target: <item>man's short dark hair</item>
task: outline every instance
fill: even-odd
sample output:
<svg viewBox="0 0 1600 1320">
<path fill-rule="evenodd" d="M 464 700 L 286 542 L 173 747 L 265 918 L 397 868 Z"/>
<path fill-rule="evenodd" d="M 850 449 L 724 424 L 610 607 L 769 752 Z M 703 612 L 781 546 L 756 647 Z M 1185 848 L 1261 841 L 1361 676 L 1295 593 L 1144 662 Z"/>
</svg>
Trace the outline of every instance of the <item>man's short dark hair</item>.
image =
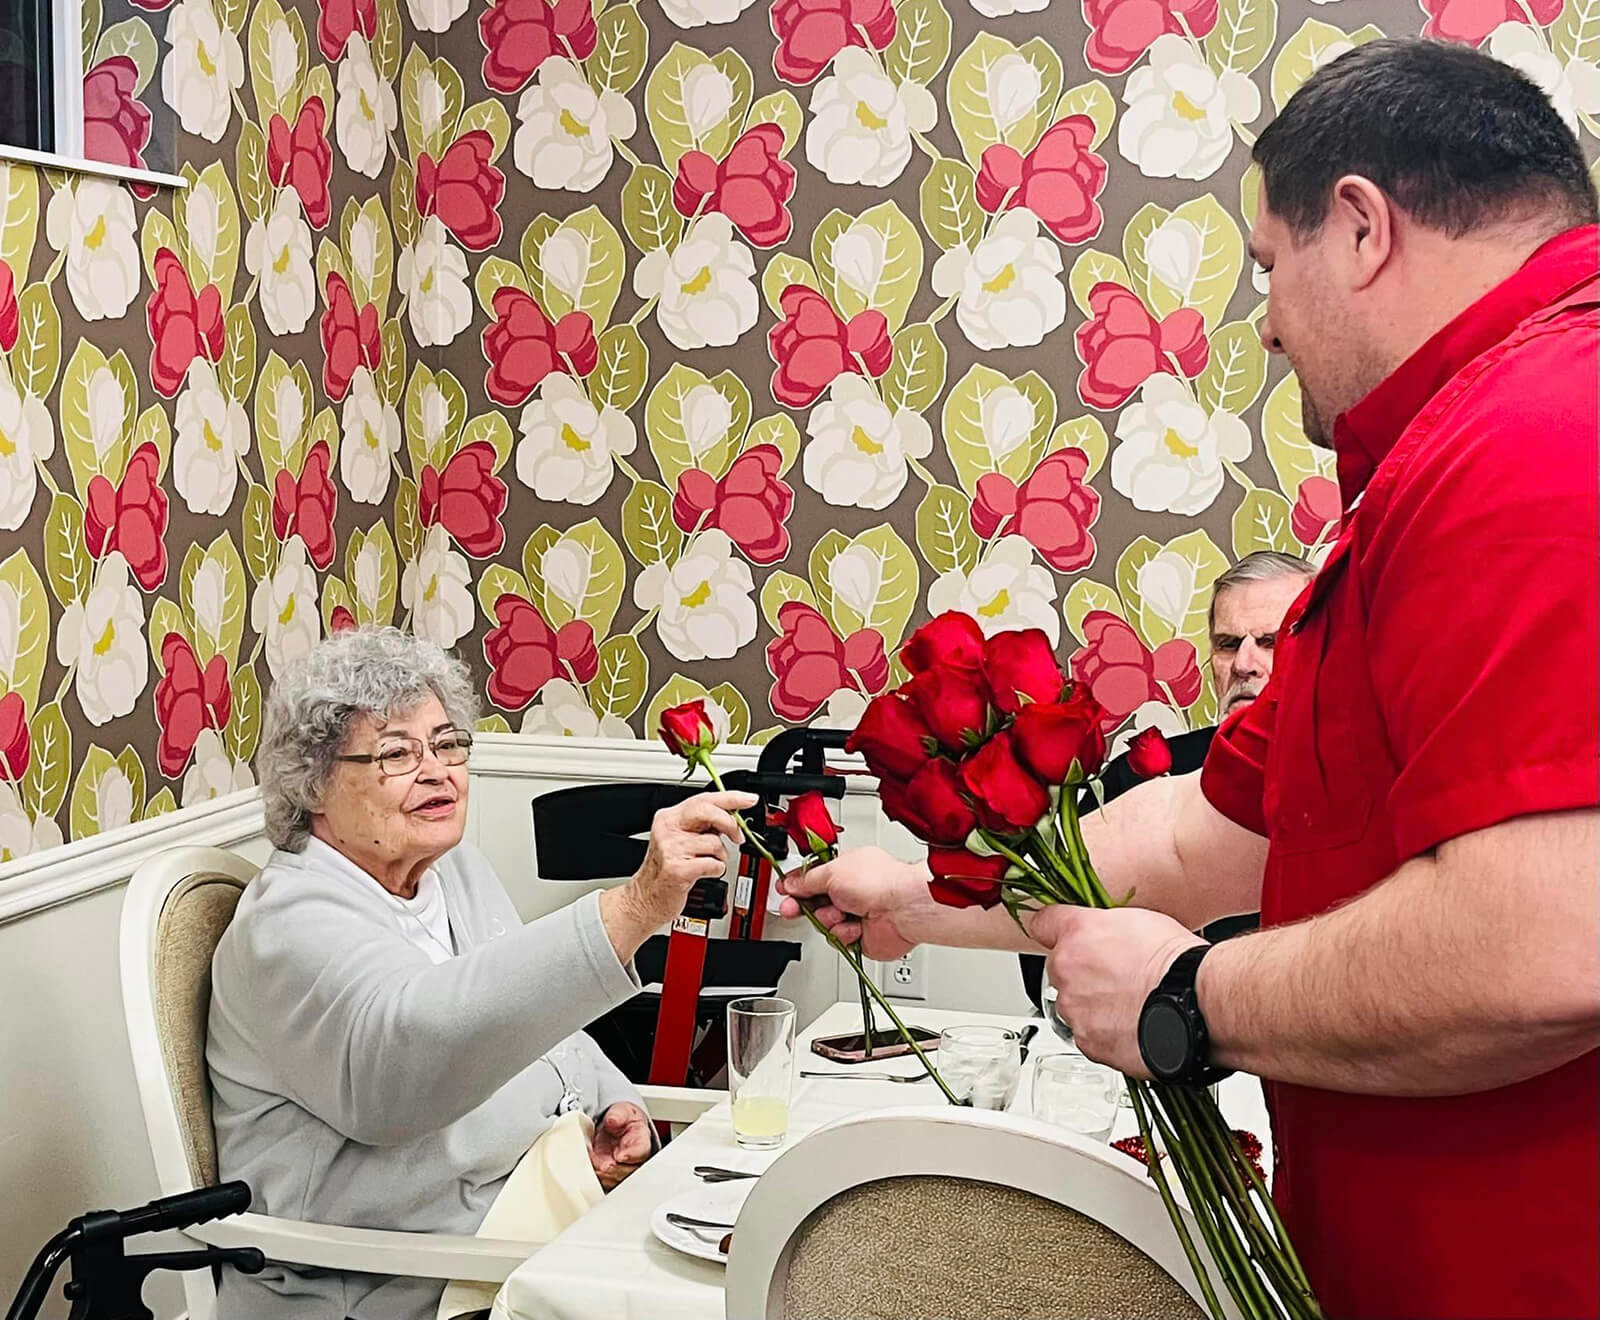
<svg viewBox="0 0 1600 1320">
<path fill-rule="evenodd" d="M 1467 46 L 1421 39 L 1381 39 L 1356 47 L 1314 73 L 1260 136 L 1252 152 L 1262 171 L 1267 205 L 1301 239 L 1317 233 L 1328 213 L 1336 180 L 1350 173 L 1366 177 L 1421 224 L 1457 237 L 1487 225 L 1548 210 L 1566 227 L 1595 220 L 1597 194 L 1577 139 L 1540 88 L 1513 67 Z"/>
</svg>

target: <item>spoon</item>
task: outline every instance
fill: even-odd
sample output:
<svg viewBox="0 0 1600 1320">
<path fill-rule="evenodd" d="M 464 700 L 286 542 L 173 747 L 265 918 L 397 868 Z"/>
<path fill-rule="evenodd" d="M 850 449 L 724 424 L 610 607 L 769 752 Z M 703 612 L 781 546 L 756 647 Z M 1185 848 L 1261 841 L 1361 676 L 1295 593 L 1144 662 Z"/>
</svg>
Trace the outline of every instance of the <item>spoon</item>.
<svg viewBox="0 0 1600 1320">
<path fill-rule="evenodd" d="M 730 1169 L 706 1165 L 694 1166 L 693 1172 L 699 1178 L 709 1183 L 715 1183 L 728 1181 L 760 1178 L 760 1174 L 756 1172 Z"/>
</svg>

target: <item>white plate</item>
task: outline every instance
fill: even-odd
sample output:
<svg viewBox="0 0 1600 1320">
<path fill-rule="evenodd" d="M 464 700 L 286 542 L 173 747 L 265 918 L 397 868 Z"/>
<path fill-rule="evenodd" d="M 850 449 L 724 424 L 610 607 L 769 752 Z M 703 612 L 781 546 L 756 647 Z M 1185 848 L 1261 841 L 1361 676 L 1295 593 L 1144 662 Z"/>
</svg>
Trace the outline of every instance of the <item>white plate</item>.
<svg viewBox="0 0 1600 1320">
<path fill-rule="evenodd" d="M 715 1222 L 734 1223 L 756 1180 L 748 1179 L 715 1184 L 703 1184 L 680 1193 L 659 1204 L 652 1214 L 650 1225 L 653 1235 L 664 1244 L 684 1254 L 720 1264 L 726 1264 L 727 1255 L 720 1250 L 720 1242 L 728 1230 L 693 1230 L 669 1224 L 665 1215 L 672 1213 Z"/>
</svg>

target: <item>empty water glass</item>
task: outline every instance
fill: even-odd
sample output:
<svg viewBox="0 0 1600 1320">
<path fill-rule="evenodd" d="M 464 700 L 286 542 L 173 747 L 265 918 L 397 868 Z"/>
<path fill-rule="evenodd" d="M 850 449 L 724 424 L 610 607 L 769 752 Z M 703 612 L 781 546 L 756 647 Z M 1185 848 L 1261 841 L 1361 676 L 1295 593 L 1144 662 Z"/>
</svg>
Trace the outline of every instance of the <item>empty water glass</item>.
<svg viewBox="0 0 1600 1320">
<path fill-rule="evenodd" d="M 941 1075 L 958 1099 L 966 1100 L 975 1108 L 1004 1110 L 1016 1094 L 1021 1074 L 1021 1051 L 1018 1033 L 1010 1029 L 984 1025 L 968 1025 L 948 1028 L 941 1032 L 936 1064 Z"/>
<path fill-rule="evenodd" d="M 1032 1085 L 1032 1109 L 1035 1116 L 1060 1125 L 1099 1141 L 1107 1140 L 1115 1123 L 1120 1098 L 1124 1089 L 1122 1075 L 1077 1053 L 1043 1054 L 1036 1060 Z"/>
</svg>

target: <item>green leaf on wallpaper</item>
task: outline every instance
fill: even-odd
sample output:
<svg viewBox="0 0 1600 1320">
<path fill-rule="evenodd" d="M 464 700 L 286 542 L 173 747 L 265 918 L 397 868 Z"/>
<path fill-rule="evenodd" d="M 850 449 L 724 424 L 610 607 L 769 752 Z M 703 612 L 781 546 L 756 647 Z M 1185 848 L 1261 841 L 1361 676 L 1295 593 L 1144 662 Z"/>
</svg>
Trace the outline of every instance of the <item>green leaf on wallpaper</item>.
<svg viewBox="0 0 1600 1320">
<path fill-rule="evenodd" d="M 395 542 L 401 561 L 407 564 L 414 563 L 420 554 L 423 536 L 418 509 L 418 493 L 416 484 L 410 477 L 401 477 L 397 483 L 395 510 Z"/>
<path fill-rule="evenodd" d="M 237 668 L 239 650 L 243 637 L 248 600 L 244 563 L 230 533 L 224 531 L 206 547 L 192 577 L 185 571 L 181 584 L 181 593 L 186 614 L 193 624 L 192 640 L 197 650 L 208 660 L 212 654 L 221 654 L 226 659 L 230 672 Z"/>
<path fill-rule="evenodd" d="M 1301 393 L 1297 377 L 1290 373 L 1271 391 L 1263 407 L 1260 426 L 1262 442 L 1282 492 L 1292 500 L 1297 496 L 1301 483 L 1310 476 L 1336 477 L 1333 452 L 1313 447 L 1303 431 Z"/>
<path fill-rule="evenodd" d="M 977 562 L 979 542 L 970 522 L 970 499 L 961 491 L 945 485 L 936 485 L 929 488 L 918 505 L 915 518 L 916 545 L 923 559 L 936 575 L 952 571 L 970 572 Z"/>
<path fill-rule="evenodd" d="M 341 216 L 340 241 L 345 253 L 357 305 L 362 306 L 369 302 L 376 304 L 381 318 L 387 314 L 394 273 L 394 241 L 387 213 L 379 196 L 372 196 L 358 207 L 353 199 L 347 199 Z"/>
<path fill-rule="evenodd" d="M 1173 213 L 1173 219 L 1189 224 L 1199 236 L 1199 257 L 1193 278 L 1184 298 L 1184 304 L 1200 311 L 1209 331 L 1221 323 L 1243 271 L 1245 251 L 1244 240 L 1236 221 L 1213 194 L 1205 194 L 1180 205 Z"/>
<path fill-rule="evenodd" d="M 949 250 L 962 245 L 974 250 L 984 233 L 984 216 L 976 201 L 974 172 L 970 166 L 954 158 L 944 157 L 932 163 L 919 188 L 919 208 L 923 226 L 940 249 Z"/>
<path fill-rule="evenodd" d="M 1129 544 L 1118 558 L 1114 572 L 1115 585 L 1123 608 L 1118 612 L 1138 629 L 1142 605 L 1140 589 L 1140 575 L 1143 569 L 1161 550 L 1160 544 L 1147 535 L 1140 535 Z"/>
<path fill-rule="evenodd" d="M 407 455 L 411 472 L 419 479 L 423 468 L 431 463 L 429 427 L 425 414 L 424 400 L 428 399 L 434 403 L 433 410 L 437 416 L 436 427 L 442 429 L 443 425 L 442 397 L 435 387 L 433 372 L 426 363 L 418 361 L 413 368 L 405 390 L 403 420 Z"/>
<path fill-rule="evenodd" d="M 382 332 L 383 354 L 378 370 L 377 383 L 379 393 L 384 402 L 390 406 L 398 408 L 403 395 L 407 367 L 406 340 L 399 321 L 395 319 L 385 323 Z"/>
<path fill-rule="evenodd" d="M 1356 38 L 1361 34 L 1348 34 L 1341 29 L 1320 20 L 1308 18 L 1279 50 L 1271 68 L 1270 87 L 1275 108 L 1280 112 L 1294 92 L 1319 68 L 1362 41 Z M 1373 27 L 1373 34 L 1382 35 Z"/>
<path fill-rule="evenodd" d="M 399 92 L 400 116 L 409 159 L 414 162 L 424 152 L 438 159 L 445 129 L 445 87 L 421 43 L 410 45 L 402 66 Z M 458 102 L 455 113 L 458 118 L 461 106 Z"/>
<path fill-rule="evenodd" d="M 253 123 L 246 121 L 241 126 L 235 157 L 241 204 L 246 220 L 252 223 L 263 221 L 272 206 L 273 186 L 267 172 L 265 139 L 261 130 Z"/>
<path fill-rule="evenodd" d="M 1241 178 L 1240 191 L 1241 214 L 1244 219 L 1247 229 L 1254 227 L 1258 213 L 1261 176 L 1260 167 L 1252 161 L 1246 168 Z"/>
<path fill-rule="evenodd" d="M 275 550 L 271 526 L 271 495 L 265 487 L 252 482 L 247 486 L 243 512 L 242 536 L 245 560 L 252 578 L 258 583 L 271 575 L 275 561 Z"/>
<path fill-rule="evenodd" d="M 1051 435 L 1046 450 L 1048 454 L 1067 448 L 1075 448 L 1086 454 L 1088 466 L 1082 479 L 1086 482 L 1091 481 L 1103 465 L 1108 449 L 1108 441 L 1103 422 L 1092 413 L 1062 422 Z"/>
<path fill-rule="evenodd" d="M 80 49 L 87 68 L 91 62 L 93 50 L 103 23 L 103 12 L 101 0 L 82 0 L 80 16 Z"/>
<path fill-rule="evenodd" d="M 881 385 L 882 400 L 891 411 L 902 409 L 922 413 L 936 401 L 944 386 L 947 374 L 947 353 L 935 327 L 927 322 L 919 322 L 902 328 L 893 338 L 893 357 Z"/>
<path fill-rule="evenodd" d="M 87 549 L 83 506 L 72 496 L 60 491 L 52 497 L 45 523 L 43 543 L 46 576 L 56 600 L 64 607 L 87 597 L 93 578 L 93 566 Z"/>
<path fill-rule="evenodd" d="M 721 158 L 728 151 L 745 120 L 751 105 L 753 93 L 753 75 L 747 62 L 737 51 L 730 47 L 718 52 L 712 57 L 713 66 L 727 78 L 731 94 L 730 104 L 721 128 L 714 128 L 702 138 L 702 149 L 715 158 Z"/>
<path fill-rule="evenodd" d="M 249 0 L 214 0 L 214 6 L 217 17 L 223 26 L 237 35 L 243 28 L 249 9 Z"/>
<path fill-rule="evenodd" d="M 643 701 L 648 687 L 649 669 L 648 660 L 637 640 L 629 634 L 625 633 L 600 643 L 598 650 L 599 663 L 597 673 L 587 686 L 587 695 L 596 714 L 625 720 L 630 717 Z"/>
<path fill-rule="evenodd" d="M 1074 303 L 1083 315 L 1090 316 L 1089 294 L 1096 285 L 1105 282 L 1116 283 L 1131 289 L 1133 285 L 1132 277 L 1125 264 L 1117 257 L 1091 249 L 1081 253 L 1075 260 L 1069 274 L 1068 285 Z"/>
<path fill-rule="evenodd" d="M 167 637 L 175 634 L 192 643 L 189 627 L 182 611 L 176 603 L 165 597 L 157 597 L 152 601 L 147 632 L 147 639 L 153 660 L 159 672 L 164 672 L 162 650 Z"/>
<path fill-rule="evenodd" d="M 346 571 L 355 604 L 355 615 L 359 624 L 388 626 L 393 621 L 400 571 L 396 547 L 386 523 L 380 519 L 362 536 L 357 552 L 352 556 L 347 545 Z"/>
<path fill-rule="evenodd" d="M 673 495 L 666 487 L 656 482 L 642 479 L 634 482 L 622 505 L 621 528 L 623 541 L 632 556 L 643 566 L 670 562 L 676 559 L 682 544 L 682 533 L 673 520 Z"/>
<path fill-rule="evenodd" d="M 146 211 L 141 232 L 141 252 L 147 277 L 154 286 L 158 282 L 155 271 L 157 254 L 163 249 L 171 251 L 183 262 L 186 257 L 186 246 L 180 238 L 171 218 L 161 210 L 152 207 Z"/>
<path fill-rule="evenodd" d="M 295 466 L 292 461 L 302 442 L 313 416 L 313 399 L 309 372 L 304 362 L 297 362 L 292 369 L 275 350 L 270 353 L 261 371 L 255 397 L 255 427 L 257 446 L 268 482 L 273 481 L 278 471 Z"/>
<path fill-rule="evenodd" d="M 951 121 L 968 164 L 978 169 L 984 149 L 1003 141 L 1022 151 L 1030 146 L 1038 128 L 1035 107 L 1039 85 L 1037 72 L 1014 44 L 991 32 L 979 32 L 953 62 L 946 82 L 946 99 Z"/>
<path fill-rule="evenodd" d="M 1600 63 L 1600 0 L 1568 0 L 1550 27 L 1548 34 L 1552 49 L 1564 66 L 1578 60 L 1591 65 Z"/>
<path fill-rule="evenodd" d="M 1053 121 L 1073 116 L 1085 116 L 1095 124 L 1095 133 L 1090 144 L 1091 149 L 1098 148 L 1105 140 L 1114 124 L 1116 115 L 1116 101 L 1113 94 L 1103 81 L 1097 79 L 1071 88 L 1063 93 L 1054 110 Z"/>
<path fill-rule="evenodd" d="M 226 345 L 218 370 L 219 383 L 230 399 L 242 405 L 249 397 L 255 378 L 257 362 L 256 334 L 249 306 L 244 303 L 230 308 L 225 318 L 226 334 Z"/>
<path fill-rule="evenodd" d="M 231 756 L 237 761 L 249 761 L 253 756 L 259 740 L 262 722 L 262 692 L 253 664 L 246 664 L 231 675 L 233 705 L 229 721 L 224 731 L 224 742 Z"/>
<path fill-rule="evenodd" d="M 509 422 L 503 413 L 497 411 L 478 415 L 469 420 L 463 429 L 460 443 L 462 448 L 475 443 L 488 443 L 494 451 L 495 461 L 492 470 L 497 474 L 511 455 L 514 439 Z"/>
<path fill-rule="evenodd" d="M 1238 284 L 1244 261 L 1244 242 L 1236 221 L 1211 194 L 1189 200 L 1170 213 L 1154 203 L 1145 204 L 1130 221 L 1123 235 L 1123 253 L 1136 290 L 1156 317 L 1163 318 L 1184 305 L 1200 311 L 1209 331 L 1219 323 Z"/>
<path fill-rule="evenodd" d="M 1276 0 L 1222 0 L 1215 24 L 1204 40 L 1206 59 L 1217 74 L 1231 73 L 1248 75 L 1261 65 L 1271 51 L 1277 33 L 1278 13 Z"/>
<path fill-rule="evenodd" d="M 433 374 L 420 362 L 413 373 L 405 396 L 405 429 L 409 454 L 414 460 L 413 471 L 420 476 L 423 464 L 430 464 L 441 471 L 459 449 L 461 433 L 466 419 L 467 403 L 465 389 L 451 372 L 443 370 Z M 414 462 L 420 450 L 422 462 Z"/>
<path fill-rule="evenodd" d="M 415 173 L 407 162 L 401 160 L 396 162 L 391 178 L 390 197 L 390 209 L 396 241 L 403 246 L 412 244 L 417 237 L 421 222 L 416 208 L 415 195 Z"/>
<path fill-rule="evenodd" d="M 1298 556 L 1303 552 L 1292 530 L 1293 504 L 1278 491 L 1256 488 L 1246 492 L 1231 520 L 1232 549 L 1236 560 L 1256 551 L 1267 550 Z"/>
<path fill-rule="evenodd" d="M 559 540 L 560 532 L 548 524 L 541 524 L 525 541 L 521 556 L 522 573 L 529 589 L 529 598 L 544 616 L 546 606 L 546 599 L 543 564 L 544 554 Z"/>
<path fill-rule="evenodd" d="M 752 413 L 752 402 L 749 389 L 742 379 L 731 370 L 725 370 L 710 378 L 709 382 L 722 396 L 731 410 L 727 436 L 733 446 L 727 457 L 715 468 L 705 467 L 712 476 L 720 478 L 741 448 L 741 443 L 749 426 Z"/>
<path fill-rule="evenodd" d="M 483 131 L 489 134 L 493 144 L 490 160 L 495 160 L 502 154 L 510 140 L 511 132 L 510 117 L 498 100 L 485 99 L 466 108 L 461 114 L 455 135 L 458 139 L 471 132 Z"/>
<path fill-rule="evenodd" d="M 645 116 L 665 170 L 670 176 L 676 172 L 679 160 L 688 151 L 699 149 L 714 155 L 728 143 L 728 115 L 733 105 L 736 91 L 731 79 L 704 53 L 677 41 L 652 70 L 645 84 Z"/>
<path fill-rule="evenodd" d="M 372 57 L 376 69 L 383 81 L 391 84 L 401 69 L 402 31 L 402 22 L 399 11 L 398 0 L 376 0 L 376 27 L 372 42 Z M 238 0 L 241 4 L 247 0 Z"/>
<path fill-rule="evenodd" d="M 800 139 L 804 123 L 803 114 L 799 102 L 791 91 L 784 89 L 758 98 L 751 106 L 747 120 L 747 128 L 764 123 L 775 123 L 783 130 L 783 145 L 780 155 L 787 156 Z"/>
<path fill-rule="evenodd" d="M 90 480 L 97 475 L 106 475 L 114 482 L 120 479 L 125 458 L 123 442 L 125 419 L 121 414 L 125 396 L 103 353 L 87 339 L 80 339 L 64 372 L 58 399 L 58 419 L 64 448 L 80 503 L 86 500 Z"/>
<path fill-rule="evenodd" d="M 1152 648 L 1174 638 L 1190 641 L 1198 648 L 1207 636 L 1207 616 L 1212 584 L 1229 566 L 1228 560 L 1202 528 L 1168 541 L 1138 567 L 1136 577 L 1138 596 L 1137 627 L 1144 639 Z M 1122 581 L 1121 560 L 1118 566 L 1119 587 Z"/>
<path fill-rule="evenodd" d="M 178 804 L 170 787 L 163 786 L 158 793 L 153 796 L 145 806 L 141 819 L 147 821 L 178 810 Z"/>
<path fill-rule="evenodd" d="M 512 732 L 512 728 L 504 715 L 496 713 L 481 717 L 476 721 L 475 730 L 480 733 L 501 733 L 508 734 Z"/>
<path fill-rule="evenodd" d="M 544 584 L 545 618 L 556 629 L 577 618 L 590 624 L 596 636 L 606 636 L 622 600 L 627 575 L 621 548 L 599 520 L 592 518 L 561 534 L 544 554 L 541 563 Z"/>
<path fill-rule="evenodd" d="M 781 296 L 785 289 L 792 285 L 802 285 L 818 290 L 822 287 L 817 274 L 810 263 L 801 258 L 777 251 L 768 261 L 762 273 L 762 287 L 764 299 L 775 317 L 782 318 L 784 314 L 781 304 Z"/>
<path fill-rule="evenodd" d="M 1121 602 L 1116 592 L 1109 587 L 1085 577 L 1079 577 L 1068 592 L 1063 602 L 1063 614 L 1071 633 L 1081 645 L 1088 644 L 1082 623 L 1089 613 L 1099 611 L 1108 612 L 1121 617 L 1123 612 Z"/>
<path fill-rule="evenodd" d="M 33 166 L 0 161 L 0 261 L 11 267 L 14 287 L 20 288 L 28 282 L 29 266 L 36 236 L 40 228 L 40 209 L 38 173 Z"/>
<path fill-rule="evenodd" d="M 826 569 L 832 597 L 833 623 L 842 637 L 864 627 L 876 628 L 883 636 L 885 648 L 898 646 L 919 597 L 919 570 L 915 554 L 887 522 L 859 534 L 833 556 Z"/>
<path fill-rule="evenodd" d="M 597 92 L 612 91 L 624 96 L 636 85 L 648 62 L 649 33 L 635 2 L 609 8 L 598 18 L 596 46 L 585 62 L 585 70 L 591 84 Z"/>
<path fill-rule="evenodd" d="M 780 733 L 785 731 L 786 726 L 778 725 L 764 727 L 751 733 L 749 740 L 751 746 L 764 746 Z"/>
<path fill-rule="evenodd" d="M 783 629 L 779 614 L 782 607 L 792 601 L 799 601 L 821 611 L 815 593 L 808 581 L 782 569 L 772 572 L 763 584 L 759 594 L 759 600 L 763 618 L 774 633 L 782 633 Z"/>
<path fill-rule="evenodd" d="M 40 399 L 46 398 L 53 388 L 60 368 L 61 352 L 61 322 L 49 285 L 41 282 L 23 288 L 17 299 L 18 329 L 11 360 L 14 383 L 19 389 Z"/>
<path fill-rule="evenodd" d="M 941 0 L 902 0 L 896 8 L 895 35 L 883 56 L 886 73 L 896 83 L 930 84 L 942 69 L 949 57 L 951 45 L 951 17 Z"/>
<path fill-rule="evenodd" d="M 825 248 L 832 268 L 833 304 L 845 320 L 870 307 L 884 312 L 891 334 L 903 324 L 923 275 L 923 252 L 921 234 L 895 202 L 887 201 L 870 208 L 845 226 Z"/>
<path fill-rule="evenodd" d="M 477 597 L 484 616 L 488 620 L 495 620 L 495 604 L 503 595 L 514 595 L 528 600 L 530 591 L 521 573 L 502 564 L 491 563 L 485 569 L 477 584 Z"/>
<path fill-rule="evenodd" d="M 1237 321 L 1220 327 L 1211 337 L 1208 363 L 1195 383 L 1199 400 L 1209 413 L 1223 410 L 1241 416 L 1258 398 L 1264 386 L 1268 369 L 1268 356 L 1256 329 L 1247 322 Z"/>
<path fill-rule="evenodd" d="M 603 332 L 598 338 L 598 354 L 597 363 L 587 382 L 590 398 L 597 410 L 609 407 L 625 413 L 641 396 L 647 383 L 649 359 L 648 350 L 637 329 L 628 323 L 622 323 Z"/>
<path fill-rule="evenodd" d="M 598 208 L 592 205 L 564 219 L 541 244 L 537 253 L 544 294 L 543 309 L 552 322 L 574 310 L 587 313 L 597 329 L 606 326 L 621 290 L 626 264 L 621 236 Z"/>
<path fill-rule="evenodd" d="M 741 692 L 730 683 L 725 681 L 710 688 L 707 695 L 727 713 L 729 718 L 728 743 L 743 744 L 748 736 L 750 725 L 750 712 L 748 703 Z"/>
<path fill-rule="evenodd" d="M 143 810 L 146 790 L 144 766 L 136 750 L 130 745 L 125 745 L 124 749 L 115 756 L 115 765 L 130 786 L 132 804 L 131 819 L 138 819 Z"/>
<path fill-rule="evenodd" d="M 1049 439 L 1055 425 L 1057 407 L 1054 391 L 1047 381 L 1036 371 L 1029 371 L 1016 378 L 1012 383 L 1028 402 L 1032 412 L 1033 424 L 1028 436 L 1028 457 L 1023 479 L 1033 469 L 1046 453 Z"/>
<path fill-rule="evenodd" d="M 1181 292 L 1169 290 L 1163 284 L 1156 292 L 1152 291 L 1147 247 L 1151 238 L 1169 219 L 1171 213 L 1155 202 L 1147 202 L 1136 211 L 1124 228 L 1122 239 L 1122 254 L 1125 267 L 1131 277 L 1130 286 L 1157 317 L 1163 317 L 1183 304 Z M 1171 232 L 1176 237 L 1189 237 L 1186 230 L 1176 229 Z M 1155 298 L 1159 292 L 1160 302 Z"/>
<path fill-rule="evenodd" d="M 833 593 L 830 580 L 830 569 L 833 559 L 849 545 L 849 538 L 837 529 L 830 528 L 818 540 L 808 555 L 808 574 L 818 610 L 835 626 Z"/>
<path fill-rule="evenodd" d="M 32 716 L 29 726 L 31 752 L 28 768 L 22 782 L 23 799 L 36 817 L 53 817 L 65 799 L 70 781 L 71 747 L 70 728 L 58 702 L 49 702 Z"/>
<path fill-rule="evenodd" d="M 300 86 L 306 72 L 306 55 L 303 24 L 297 11 L 286 14 L 278 0 L 258 0 L 248 28 L 248 63 L 259 123 L 267 124 L 272 115 L 280 113 L 291 123 L 297 110 Z"/>
<path fill-rule="evenodd" d="M 31 710 L 37 706 L 51 631 L 50 609 L 44 584 L 26 548 L 19 548 L 0 564 L 0 605 L 6 617 L 15 621 L 16 634 L 15 653 L 11 658 L 9 674 L 0 669 L 0 694 L 17 691 L 22 697 L 24 706 Z"/>
<path fill-rule="evenodd" d="M 326 299 L 327 279 L 330 273 L 337 274 L 347 286 L 351 285 L 350 274 L 341 249 L 327 237 L 323 237 L 318 244 L 315 255 L 315 280 L 317 288 Z"/>
<path fill-rule="evenodd" d="M 697 467 L 718 476 L 724 472 L 734 456 L 743 432 L 734 432 L 734 402 L 698 370 L 676 361 L 651 390 L 645 404 L 645 433 L 664 484 L 674 489 L 682 472 Z M 749 410 L 747 394 L 746 417 Z"/>
<path fill-rule="evenodd" d="M 682 233 L 683 221 L 672 201 L 673 176 L 655 165 L 635 165 L 622 189 L 621 208 L 623 227 L 631 242 L 643 253 L 676 246 Z"/>
<path fill-rule="evenodd" d="M 1017 50 L 1031 67 L 1038 87 L 1033 106 L 1034 127 L 1031 135 L 1025 142 L 1013 143 L 1020 150 L 1031 148 L 1052 122 L 1052 114 L 1064 88 L 1064 71 L 1061 57 L 1051 45 L 1041 37 L 1035 36 L 1022 44 Z"/>
<path fill-rule="evenodd" d="M 126 57 L 132 61 L 136 70 L 136 78 L 129 94 L 134 99 L 140 98 L 156 69 L 160 58 L 157 41 L 148 24 L 142 18 L 134 17 L 105 28 L 95 46 L 91 66 L 114 57 Z"/>
<path fill-rule="evenodd" d="M 1042 453 L 1055 417 L 1055 397 L 1043 380 L 1032 372 L 1013 381 L 995 369 L 976 363 L 947 394 L 942 409 L 942 431 L 946 448 L 962 488 L 972 496 L 980 476 L 997 471 L 1018 482 L 1024 480 Z"/>
<path fill-rule="evenodd" d="M 544 278 L 541 267 L 540 253 L 545 240 L 554 233 L 559 223 L 556 218 L 548 214 L 539 214 L 525 228 L 520 240 L 519 253 L 529 290 L 537 303 L 544 307 Z"/>
<path fill-rule="evenodd" d="M 69 811 L 69 837 L 73 840 L 89 837 L 116 823 L 113 814 L 125 794 L 131 802 L 131 786 L 123 787 L 125 778 L 111 753 L 97 745 L 90 745 L 72 787 Z M 101 784 L 109 775 L 114 777 L 114 782 L 106 786 L 105 802 L 100 795 Z M 108 818 L 103 826 L 100 819 L 103 806 Z"/>
<path fill-rule="evenodd" d="M 797 459 L 801 445 L 801 440 L 797 425 L 787 413 L 779 413 L 762 418 L 754 422 L 746 432 L 741 452 L 746 452 L 760 445 L 769 445 L 777 448 L 782 457 L 779 472 L 780 476 L 786 473 Z"/>
</svg>

